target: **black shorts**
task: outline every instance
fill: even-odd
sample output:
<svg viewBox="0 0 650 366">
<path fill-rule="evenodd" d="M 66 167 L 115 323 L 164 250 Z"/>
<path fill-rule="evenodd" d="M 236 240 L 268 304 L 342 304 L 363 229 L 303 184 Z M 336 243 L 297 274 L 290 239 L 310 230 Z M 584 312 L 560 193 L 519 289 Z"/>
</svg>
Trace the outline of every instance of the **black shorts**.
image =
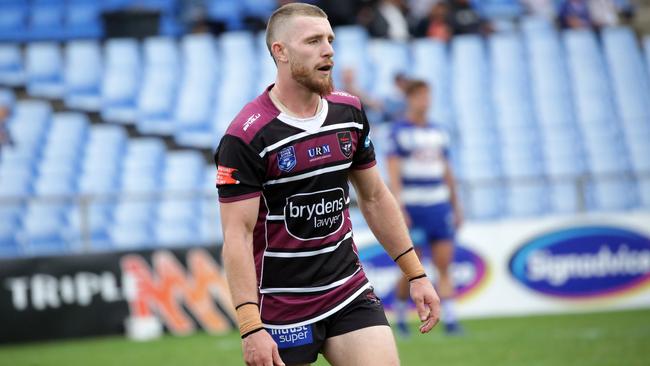
<svg viewBox="0 0 650 366">
<path fill-rule="evenodd" d="M 369 288 L 342 309 L 328 317 L 315 323 L 290 329 L 267 329 L 278 345 L 280 355 L 283 361 L 287 365 L 306 364 L 315 362 L 324 345 L 326 339 L 367 327 L 389 324 L 387 320 L 381 300 L 375 295 L 373 289 Z"/>
</svg>

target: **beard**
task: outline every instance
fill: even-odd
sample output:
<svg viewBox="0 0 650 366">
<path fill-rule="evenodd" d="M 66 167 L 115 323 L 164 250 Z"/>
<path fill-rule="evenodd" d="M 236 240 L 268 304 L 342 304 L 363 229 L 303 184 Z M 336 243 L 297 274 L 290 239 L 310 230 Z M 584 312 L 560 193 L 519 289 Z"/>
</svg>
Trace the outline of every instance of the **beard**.
<svg viewBox="0 0 650 366">
<path fill-rule="evenodd" d="M 321 78 L 314 76 L 312 71 L 303 65 L 290 59 L 290 69 L 292 78 L 307 89 L 323 97 L 333 93 L 334 87 L 332 77 L 331 71 L 327 77 L 328 78 Z"/>
</svg>

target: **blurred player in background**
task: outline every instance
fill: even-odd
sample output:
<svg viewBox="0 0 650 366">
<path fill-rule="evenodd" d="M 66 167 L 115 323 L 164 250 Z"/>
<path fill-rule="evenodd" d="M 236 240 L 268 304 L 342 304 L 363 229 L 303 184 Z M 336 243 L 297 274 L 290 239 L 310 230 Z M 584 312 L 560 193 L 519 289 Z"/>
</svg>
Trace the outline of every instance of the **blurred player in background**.
<svg viewBox="0 0 650 366">
<path fill-rule="evenodd" d="M 267 28 L 267 45 L 277 66 L 276 82 L 253 101 L 245 106 L 228 128 L 215 153 L 215 161 L 218 167 L 217 180 L 224 236 L 223 259 L 240 329 L 244 359 L 247 365 L 300 365 L 315 362 L 321 352 L 332 365 L 399 365 L 397 349 L 380 300 L 375 295 L 364 273 L 353 238 L 349 211 L 349 180 L 354 185 L 360 209 L 376 237 L 400 267 L 409 281 L 410 294 L 417 307 L 423 333 L 429 332 L 438 320 L 439 300 L 415 252 L 397 202 L 381 179 L 375 164 L 374 147 L 369 138 L 369 124 L 358 97 L 333 90 L 332 78 L 334 34 L 325 13 L 317 7 L 305 4 L 288 4 L 275 11 L 269 20 Z"/>
<path fill-rule="evenodd" d="M 389 174 L 390 188 L 402 207 L 407 224 L 413 230 L 424 234 L 426 241 L 415 245 L 427 244 L 431 246 L 433 262 L 438 272 L 437 288 L 442 304 L 442 320 L 448 333 L 457 334 L 461 332 L 454 311 L 454 285 L 451 277 L 450 268 L 454 255 L 454 233 L 461 226 L 463 218 L 461 208 L 457 197 L 455 180 L 448 159 L 448 136 L 441 128 L 428 122 L 427 116 L 430 106 L 430 90 L 425 81 L 413 80 L 406 86 L 407 109 L 405 118 L 394 122 L 391 129 L 387 161 Z M 403 336 L 408 336 L 408 328 L 406 323 L 408 286 L 407 280 L 403 277 L 397 284 L 395 308 L 400 332 Z"/>
</svg>

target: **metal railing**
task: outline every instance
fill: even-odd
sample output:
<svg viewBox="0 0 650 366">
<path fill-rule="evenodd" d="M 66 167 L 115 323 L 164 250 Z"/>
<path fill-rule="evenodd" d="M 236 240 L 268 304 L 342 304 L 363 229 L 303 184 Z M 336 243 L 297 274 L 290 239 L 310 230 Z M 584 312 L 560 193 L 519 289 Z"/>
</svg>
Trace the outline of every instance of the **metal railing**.
<svg viewBox="0 0 650 366">
<path fill-rule="evenodd" d="M 64 247 L 59 249 L 64 253 L 86 253 L 106 249 L 137 249 L 143 247 L 165 246 L 157 241 L 155 235 L 135 248 L 115 242 L 109 235 L 119 210 L 124 210 L 130 205 L 136 208 L 137 204 L 151 205 L 149 221 L 155 224 L 159 218 L 158 204 L 172 201 L 193 202 L 196 211 L 189 219 L 199 232 L 207 221 L 213 225 L 207 235 L 197 232 L 197 242 L 166 243 L 171 246 L 220 244 L 220 224 L 216 189 L 128 193 L 8 197 L 0 198 L 0 212 L 3 219 L 9 220 L 4 229 L 10 238 L 0 238 L 5 241 L 4 247 L 11 246 L 12 238 L 16 251 L 15 255 L 28 255 L 41 254 L 40 246 L 48 247 L 47 242 L 60 242 Z M 547 177 L 543 176 L 537 177 L 510 179 L 459 180 L 460 193 L 466 217 L 472 220 L 512 217 L 512 211 L 508 206 L 508 190 L 529 187 L 539 187 L 541 194 L 546 193 L 550 197 L 541 198 L 542 208 L 528 213 L 515 213 L 514 216 L 531 216 L 550 215 L 559 213 L 576 214 L 594 209 L 624 210 L 644 207 L 650 210 L 650 192 L 624 191 L 627 182 L 631 189 L 642 184 L 631 185 L 643 182 L 650 190 L 650 172 L 642 175 L 629 173 L 623 174 Z M 477 191 L 495 188 L 497 215 L 479 215 L 474 205 Z M 551 190 L 561 186 L 572 187 L 573 193 L 558 198 L 572 198 L 575 202 L 564 202 L 564 210 L 557 207 Z M 624 183 L 620 186 L 605 192 L 619 195 L 616 197 L 603 197 L 611 201 L 599 202 L 604 198 L 597 195 L 593 186 L 594 182 L 605 183 Z M 27 214 L 29 210 L 41 212 L 40 216 L 30 218 L 59 223 L 61 227 L 48 227 L 47 222 L 28 222 Z M 105 218 L 105 226 L 94 216 L 102 212 L 102 206 L 106 206 L 106 214 L 112 216 Z M 102 246 L 96 235 L 102 232 L 109 244 Z M 13 225 L 13 231 L 7 232 L 7 225 Z M 48 212 L 58 217 L 47 217 Z M 117 208 L 125 203 L 127 207 Z M 44 229 L 44 233 L 37 230 Z"/>
</svg>

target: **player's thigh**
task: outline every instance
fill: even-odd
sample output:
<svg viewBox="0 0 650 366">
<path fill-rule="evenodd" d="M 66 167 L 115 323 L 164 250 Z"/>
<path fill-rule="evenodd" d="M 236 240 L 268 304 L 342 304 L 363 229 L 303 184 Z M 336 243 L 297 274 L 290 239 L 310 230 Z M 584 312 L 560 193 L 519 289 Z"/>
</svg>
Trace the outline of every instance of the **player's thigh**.
<svg viewBox="0 0 650 366">
<path fill-rule="evenodd" d="M 446 239 L 444 240 L 439 240 L 432 242 L 432 257 L 434 265 L 439 269 L 447 269 L 452 262 L 454 257 L 454 245 L 452 240 Z"/>
<path fill-rule="evenodd" d="M 393 334 L 389 326 L 372 326 L 347 333 L 327 339 L 323 351 L 324 356 L 332 366 L 399 366 L 399 359 Z"/>
</svg>

